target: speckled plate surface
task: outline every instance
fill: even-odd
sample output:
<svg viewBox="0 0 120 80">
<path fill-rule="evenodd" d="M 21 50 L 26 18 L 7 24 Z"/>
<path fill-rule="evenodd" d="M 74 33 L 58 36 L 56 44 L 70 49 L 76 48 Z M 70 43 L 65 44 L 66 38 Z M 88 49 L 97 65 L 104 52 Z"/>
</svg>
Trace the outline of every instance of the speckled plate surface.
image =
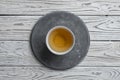
<svg viewBox="0 0 120 80">
<path fill-rule="evenodd" d="M 40 62 L 46 66 L 53 69 L 59 70 L 63 70 L 71 68 L 75 66 L 80 62 L 81 62 L 86 55 L 88 51 L 90 43 L 90 39 L 88 30 L 85 25 L 83 21 L 78 17 L 71 13 L 66 12 L 62 11 L 57 11 L 59 12 L 53 12 L 46 15 L 40 19 L 38 21 L 35 25 L 31 33 L 30 39 L 30 43 L 33 53 L 39 62 Z M 75 44 L 72 50 L 68 53 L 64 55 L 55 55 L 50 52 L 47 47 L 45 43 L 45 39 L 48 31 L 52 28 L 56 26 L 65 26 L 69 28 L 74 34 L 76 39 L 75 40 Z"/>
</svg>

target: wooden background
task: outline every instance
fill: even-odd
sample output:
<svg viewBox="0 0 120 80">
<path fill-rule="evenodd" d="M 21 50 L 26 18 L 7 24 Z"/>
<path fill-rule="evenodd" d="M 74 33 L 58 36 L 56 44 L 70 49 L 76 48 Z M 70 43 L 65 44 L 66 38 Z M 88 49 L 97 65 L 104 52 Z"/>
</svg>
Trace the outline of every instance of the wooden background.
<svg viewBox="0 0 120 80">
<path fill-rule="evenodd" d="M 0 0 L 0 80 L 120 80 L 120 0 Z M 89 51 L 84 61 L 75 67 L 71 69 L 64 71 L 57 71 L 49 69 L 45 67 L 37 61 L 36 60 L 32 54 L 29 43 L 29 38 L 31 31 L 31 30 L 38 19 L 48 13 L 52 11 L 68 11 L 73 13 L 79 16 L 86 24 L 89 30 L 90 35 L 91 39 L 91 43 Z"/>
</svg>

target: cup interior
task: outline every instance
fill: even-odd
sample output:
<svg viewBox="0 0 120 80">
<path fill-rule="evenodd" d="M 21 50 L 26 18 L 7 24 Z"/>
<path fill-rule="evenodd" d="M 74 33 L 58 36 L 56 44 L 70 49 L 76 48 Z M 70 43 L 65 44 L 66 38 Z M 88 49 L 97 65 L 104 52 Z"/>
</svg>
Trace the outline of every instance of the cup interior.
<svg viewBox="0 0 120 80">
<path fill-rule="evenodd" d="M 49 50 L 54 54 L 58 55 L 62 55 L 67 53 L 72 50 L 73 47 L 75 43 L 75 37 L 73 33 L 69 28 L 62 26 L 57 26 L 55 27 L 54 27 L 48 31 L 46 38 L 46 44 Z"/>
</svg>

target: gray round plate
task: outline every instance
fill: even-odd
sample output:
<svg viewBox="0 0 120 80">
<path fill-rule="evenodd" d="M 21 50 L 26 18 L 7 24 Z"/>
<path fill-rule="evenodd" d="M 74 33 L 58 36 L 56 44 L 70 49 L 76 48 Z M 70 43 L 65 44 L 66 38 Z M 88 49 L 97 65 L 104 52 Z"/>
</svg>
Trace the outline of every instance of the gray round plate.
<svg viewBox="0 0 120 80">
<path fill-rule="evenodd" d="M 78 17 L 71 13 L 66 12 L 62 11 L 56 11 L 58 12 L 53 12 L 46 15 L 39 20 L 38 21 L 35 25 L 32 31 L 30 38 L 30 43 L 33 53 L 39 62 L 40 62 L 46 66 L 50 68 L 59 70 L 63 70 L 71 68 L 75 66 L 80 62 L 81 62 L 87 53 L 89 48 L 90 43 L 90 39 L 88 30 L 85 25 L 83 21 Z M 75 40 L 75 44 L 72 50 L 68 53 L 64 55 L 55 55 L 50 52 L 46 46 L 45 41 L 46 36 L 48 31 L 52 28 L 56 26 L 65 26 L 72 30 L 72 31 L 74 34 L 76 39 Z"/>
</svg>

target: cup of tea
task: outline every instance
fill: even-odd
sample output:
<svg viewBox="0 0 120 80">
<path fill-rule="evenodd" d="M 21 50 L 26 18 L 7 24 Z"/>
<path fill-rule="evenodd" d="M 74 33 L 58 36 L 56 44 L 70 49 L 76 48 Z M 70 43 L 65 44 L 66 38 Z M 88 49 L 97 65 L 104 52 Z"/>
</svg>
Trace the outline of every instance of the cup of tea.
<svg viewBox="0 0 120 80">
<path fill-rule="evenodd" d="M 72 31 L 68 28 L 64 26 L 56 26 L 54 27 L 48 31 L 46 38 L 46 43 L 47 47 L 49 50 L 50 51 L 54 54 L 57 55 L 63 55 L 68 53 L 73 49 L 75 42 L 75 37 Z"/>
</svg>

